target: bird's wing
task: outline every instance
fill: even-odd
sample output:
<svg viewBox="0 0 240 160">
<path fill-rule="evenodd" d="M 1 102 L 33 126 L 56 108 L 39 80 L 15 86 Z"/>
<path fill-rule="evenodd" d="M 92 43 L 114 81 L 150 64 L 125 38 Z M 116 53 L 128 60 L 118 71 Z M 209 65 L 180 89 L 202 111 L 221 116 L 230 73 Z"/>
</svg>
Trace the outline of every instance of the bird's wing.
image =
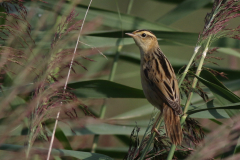
<svg viewBox="0 0 240 160">
<path fill-rule="evenodd" d="M 143 69 L 144 74 L 146 79 L 151 87 L 151 88 L 157 95 L 162 100 L 166 103 L 178 114 L 182 114 L 182 109 L 181 109 L 179 92 L 178 83 L 173 69 L 170 63 L 165 56 L 161 53 L 155 53 L 155 56 L 149 60 Z M 157 51 L 160 52 L 160 51 L 161 50 Z"/>
</svg>

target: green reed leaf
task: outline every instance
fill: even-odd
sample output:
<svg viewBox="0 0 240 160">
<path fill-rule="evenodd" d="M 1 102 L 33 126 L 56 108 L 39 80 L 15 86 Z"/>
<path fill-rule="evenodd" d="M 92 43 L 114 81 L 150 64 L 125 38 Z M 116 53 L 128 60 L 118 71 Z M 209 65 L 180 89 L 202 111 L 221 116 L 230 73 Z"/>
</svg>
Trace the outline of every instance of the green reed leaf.
<svg viewBox="0 0 240 160">
<path fill-rule="evenodd" d="M 195 11 L 203 7 L 207 4 L 211 2 L 211 0 L 203 0 L 199 1 L 193 0 L 186 0 L 181 3 L 175 8 L 155 21 L 164 24 L 169 25 L 184 17 L 185 17 Z"/>
<path fill-rule="evenodd" d="M 52 150 L 51 154 L 57 156 L 62 156 L 73 157 L 84 160 L 88 160 L 92 159 L 99 160 L 113 160 L 113 159 L 105 155 L 100 154 L 96 153 L 84 152 L 80 151 L 76 151 L 60 149 L 52 149 Z M 0 146 L 0 150 L 7 151 L 18 152 L 23 151 L 25 150 L 25 146 L 9 144 L 1 144 Z M 32 152 L 34 152 L 43 154 L 47 154 L 48 150 L 47 148 L 42 148 L 32 147 L 31 153 Z"/>
<path fill-rule="evenodd" d="M 69 84 L 68 87 L 73 88 L 72 92 L 78 97 L 81 98 L 145 98 L 145 97 L 142 90 L 130 87 L 124 85 L 109 81 L 105 80 L 90 80 L 92 81 L 87 81 L 72 83 Z"/>
</svg>

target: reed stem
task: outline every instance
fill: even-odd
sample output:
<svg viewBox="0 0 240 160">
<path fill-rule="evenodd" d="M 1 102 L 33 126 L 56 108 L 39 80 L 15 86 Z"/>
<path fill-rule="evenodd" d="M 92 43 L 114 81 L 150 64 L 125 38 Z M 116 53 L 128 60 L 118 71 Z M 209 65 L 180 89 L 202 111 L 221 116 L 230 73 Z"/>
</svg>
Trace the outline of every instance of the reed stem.
<svg viewBox="0 0 240 160">
<path fill-rule="evenodd" d="M 66 82 L 65 82 L 63 94 L 65 94 L 65 93 L 69 79 L 73 63 L 73 62 L 75 58 L 76 52 L 79 42 L 80 37 L 81 35 L 82 29 L 84 25 L 84 23 L 86 19 L 87 14 L 90 8 L 90 6 L 92 2 L 92 0 L 90 0 L 87 10 L 84 17 L 83 22 L 80 29 L 76 44 L 73 55 L 72 54 L 72 59 L 70 65 L 66 79 Z M 61 110 L 61 105 L 60 108 L 57 114 L 55 123 L 52 135 L 50 144 L 48 152 L 47 160 L 51 159 L 50 158 L 50 156 L 54 140 L 56 130 L 59 119 L 60 114 Z M 62 106 L 62 103 L 61 104 Z"/>
<path fill-rule="evenodd" d="M 127 14 L 130 14 L 133 4 L 134 0 L 130 0 L 128 6 L 127 10 Z"/>
<path fill-rule="evenodd" d="M 195 88 L 197 84 L 198 80 L 196 77 L 195 77 L 193 81 L 192 88 L 192 89 L 189 94 L 188 97 L 187 101 L 184 108 L 183 116 L 181 118 L 180 123 L 181 121 L 181 125 L 182 127 L 187 117 L 187 114 L 186 114 L 190 105 L 193 93 L 193 91 Z M 201 59 L 198 66 L 196 73 L 197 76 L 199 76 L 203 65 L 204 60 L 206 56 L 209 46 L 211 38 L 210 36 L 209 38 L 206 45 L 201 57 Z M 171 148 L 168 154 L 167 160 L 172 160 L 174 154 L 175 148 L 176 150 L 176 145 L 172 144 Z M 188 66 L 190 66 L 189 63 Z"/>
<path fill-rule="evenodd" d="M 200 45 L 195 47 L 194 52 L 190 60 L 183 73 L 179 82 L 179 87 L 180 87 L 189 69 L 195 57 L 198 52 L 198 50 L 199 50 L 201 46 Z"/>
<path fill-rule="evenodd" d="M 145 156 L 147 153 L 148 152 L 153 140 L 154 140 L 156 133 L 157 132 L 153 132 L 150 137 L 146 146 L 143 151 L 139 160 L 144 160 Z M 157 123 L 156 121 L 156 123 L 157 128 L 156 126 L 157 130 L 160 126 L 163 120 L 163 116 L 161 116 L 161 117 L 158 121 Z"/>
</svg>

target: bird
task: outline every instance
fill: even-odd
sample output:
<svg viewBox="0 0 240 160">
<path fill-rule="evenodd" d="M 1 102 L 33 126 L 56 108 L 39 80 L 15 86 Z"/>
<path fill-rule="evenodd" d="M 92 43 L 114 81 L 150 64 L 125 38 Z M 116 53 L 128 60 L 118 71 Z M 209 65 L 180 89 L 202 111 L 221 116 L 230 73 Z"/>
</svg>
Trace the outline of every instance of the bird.
<svg viewBox="0 0 240 160">
<path fill-rule="evenodd" d="M 137 46 L 139 47 L 141 56 L 140 70 L 141 76 L 141 82 L 144 94 L 148 101 L 155 107 L 161 111 L 161 113 L 158 117 L 163 116 L 165 125 L 166 134 L 169 138 L 172 143 L 176 145 L 181 145 L 183 137 L 182 130 L 180 122 L 180 116 L 183 112 L 180 103 L 180 94 L 178 84 L 174 70 L 172 66 L 167 58 L 163 53 L 159 46 L 156 36 L 150 31 L 145 29 L 141 29 L 135 31 L 131 33 L 124 33 L 133 38 Z"/>
</svg>

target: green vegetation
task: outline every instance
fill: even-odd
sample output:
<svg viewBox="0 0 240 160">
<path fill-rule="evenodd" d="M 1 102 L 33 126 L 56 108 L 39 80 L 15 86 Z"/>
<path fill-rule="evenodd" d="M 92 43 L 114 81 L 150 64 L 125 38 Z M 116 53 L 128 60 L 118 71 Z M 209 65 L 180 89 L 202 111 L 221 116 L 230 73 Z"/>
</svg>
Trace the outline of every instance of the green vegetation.
<svg viewBox="0 0 240 160">
<path fill-rule="evenodd" d="M 0 23 L 0 81 L 1 86 L 0 97 L 0 156 L 9 159 L 31 159 L 35 160 L 46 159 L 49 149 L 51 138 L 55 137 L 51 152 L 51 158 L 58 160 L 70 159 L 99 160 L 118 159 L 135 160 L 152 159 L 167 160 L 176 159 L 194 159 L 198 160 L 216 158 L 220 159 L 231 158 L 236 159 L 239 155 L 239 119 L 240 99 L 239 95 L 240 85 L 240 72 L 239 68 L 240 48 L 240 31 L 239 22 L 240 2 L 233 0 L 221 0 L 213 2 L 209 0 L 167 0 L 93 0 L 90 6 L 90 0 L 75 1 L 37 0 L 3 0 L 0 5 L 1 12 Z M 171 63 L 178 77 L 182 98 L 181 102 L 185 114 L 180 117 L 185 138 L 182 146 L 173 146 L 165 134 L 162 118 L 158 122 L 159 134 L 151 133 L 152 126 L 159 112 L 148 103 L 141 88 L 140 75 L 140 54 L 133 40 L 124 34 L 139 29 L 149 29 L 159 38 L 159 45 Z M 57 128 L 53 129 L 57 121 Z"/>
</svg>

